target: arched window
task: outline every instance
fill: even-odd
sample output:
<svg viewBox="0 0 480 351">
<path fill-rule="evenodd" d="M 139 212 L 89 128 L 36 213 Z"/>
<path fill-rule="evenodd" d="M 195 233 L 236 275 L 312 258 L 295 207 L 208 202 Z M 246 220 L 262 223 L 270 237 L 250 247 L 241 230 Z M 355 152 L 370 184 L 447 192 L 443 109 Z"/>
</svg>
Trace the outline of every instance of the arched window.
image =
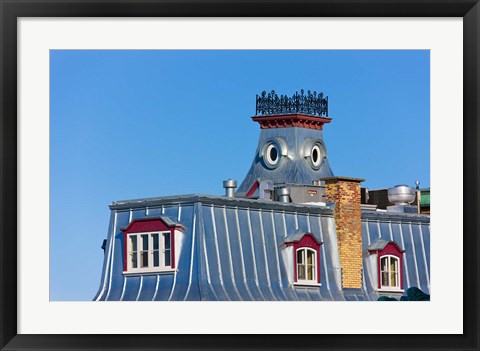
<svg viewBox="0 0 480 351">
<path fill-rule="evenodd" d="M 297 230 L 296 233 L 286 238 L 284 242 L 284 246 L 282 250 L 282 255 L 284 255 L 284 261 L 286 265 L 289 282 L 293 285 L 303 286 L 318 287 L 321 285 L 320 256 L 320 247 L 323 243 L 318 240 L 312 233 Z"/>
<path fill-rule="evenodd" d="M 399 266 L 399 258 L 391 255 L 380 256 L 381 282 L 381 288 L 395 288 L 399 289 L 400 285 Z"/>
<path fill-rule="evenodd" d="M 296 258 L 297 280 L 298 283 L 317 283 L 317 253 L 315 250 L 308 248 L 301 248 L 296 250 Z"/>
<path fill-rule="evenodd" d="M 383 239 L 379 239 L 367 248 L 370 254 L 370 266 L 375 274 L 372 281 L 379 291 L 385 291 L 398 292 L 403 291 L 403 274 L 403 256 L 405 252 L 396 242 Z"/>
</svg>

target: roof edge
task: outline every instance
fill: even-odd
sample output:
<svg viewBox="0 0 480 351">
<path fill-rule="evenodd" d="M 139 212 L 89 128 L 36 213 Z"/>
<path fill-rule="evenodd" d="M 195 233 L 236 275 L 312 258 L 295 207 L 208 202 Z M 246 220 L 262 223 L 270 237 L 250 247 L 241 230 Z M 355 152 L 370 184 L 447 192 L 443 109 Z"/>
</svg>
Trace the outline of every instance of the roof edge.
<svg viewBox="0 0 480 351">
<path fill-rule="evenodd" d="M 256 199 L 238 198 L 228 198 L 224 196 L 218 196 L 195 194 L 190 194 L 186 195 L 168 196 L 163 197 L 136 199 L 112 202 L 108 207 L 112 210 L 123 210 L 168 205 L 201 203 L 231 207 L 245 207 L 255 209 L 276 210 L 291 211 L 303 213 L 318 213 L 328 215 L 333 215 L 333 209 L 326 206 L 315 206 L 296 203 L 283 203 L 275 201 L 264 201 Z"/>
</svg>

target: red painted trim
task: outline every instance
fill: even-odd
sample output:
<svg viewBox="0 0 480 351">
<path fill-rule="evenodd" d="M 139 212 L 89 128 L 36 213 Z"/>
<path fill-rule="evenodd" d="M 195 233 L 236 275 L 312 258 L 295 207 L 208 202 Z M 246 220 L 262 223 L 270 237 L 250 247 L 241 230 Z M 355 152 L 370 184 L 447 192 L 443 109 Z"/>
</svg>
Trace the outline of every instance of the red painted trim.
<svg viewBox="0 0 480 351">
<path fill-rule="evenodd" d="M 128 256 L 127 249 L 127 237 L 125 233 L 123 237 L 124 238 L 123 243 L 123 250 L 124 256 L 123 265 L 123 269 L 126 273 L 127 269 Z"/>
<path fill-rule="evenodd" d="M 403 268 L 403 253 L 400 257 L 400 268 L 399 268 L 401 272 L 400 277 L 400 288 L 403 289 L 404 289 L 403 276 L 404 276 L 403 271 L 404 271 Z"/>
<path fill-rule="evenodd" d="M 249 190 L 246 195 L 246 197 L 250 197 L 253 196 L 253 195 L 258 188 L 259 186 L 259 181 L 257 181 L 259 180 L 255 181 L 251 188 Z"/>
<path fill-rule="evenodd" d="M 293 248 L 294 262 L 294 282 L 297 282 L 297 260 L 295 247 Z"/>
<path fill-rule="evenodd" d="M 394 241 L 389 241 L 387 245 L 386 245 L 382 251 L 386 249 L 387 247 L 391 245 L 394 246 L 395 250 L 400 253 L 402 253 L 406 251 L 402 249 L 401 249 L 399 245 Z M 368 251 L 372 252 L 376 252 L 378 250 L 374 249 L 371 249 Z M 394 249 L 390 249 L 388 250 L 392 250 Z"/>
<path fill-rule="evenodd" d="M 380 256 L 377 251 L 377 264 L 378 280 L 378 289 L 381 289 L 381 267 Z"/>
<path fill-rule="evenodd" d="M 128 267 L 127 266 L 128 259 L 127 256 L 128 255 L 127 248 L 128 234 L 148 232 L 166 232 L 166 231 L 170 232 L 170 237 L 171 267 L 175 269 L 175 230 L 178 229 L 182 230 L 185 228 L 181 225 L 169 226 L 160 218 L 143 218 L 131 221 L 127 227 L 123 229 L 123 252 L 124 256 L 123 263 L 123 269 L 126 273 Z"/>
<path fill-rule="evenodd" d="M 173 230 L 172 229 L 170 237 L 171 241 L 170 245 L 171 251 L 170 249 L 171 255 L 171 268 L 174 269 L 175 267 L 175 231 Z"/>
<path fill-rule="evenodd" d="M 377 253 L 378 288 L 381 289 L 381 257 L 388 255 L 394 256 L 399 259 L 399 267 L 400 285 L 400 289 L 404 289 L 404 278 L 403 253 L 406 251 L 401 249 L 395 241 L 390 241 L 383 250 L 378 251 L 374 250 L 370 251 L 372 253 Z"/>
<path fill-rule="evenodd" d="M 382 276 L 381 271 L 382 271 L 382 267 L 380 265 L 380 254 L 379 256 L 378 251 L 374 251 L 377 253 L 377 280 L 378 284 L 377 288 L 380 289 L 382 286 L 382 279 L 381 281 Z"/>
<path fill-rule="evenodd" d="M 311 233 L 305 233 L 300 240 L 288 242 L 285 243 L 286 246 L 290 246 L 293 245 L 297 243 L 304 242 L 304 239 L 307 235 L 315 244 L 319 245 L 321 245 L 324 243 L 319 242 L 315 236 Z"/>
<path fill-rule="evenodd" d="M 320 273 L 321 272 L 320 267 L 320 247 L 319 250 L 317 252 L 317 282 L 319 283 L 321 282 L 321 278 Z"/>
<path fill-rule="evenodd" d="M 298 282 L 297 275 L 297 250 L 304 248 L 310 248 L 316 251 L 317 259 L 317 283 L 321 283 L 320 270 L 320 246 L 324 243 L 319 243 L 317 239 L 310 233 L 305 233 L 300 240 L 296 242 L 286 243 L 286 246 L 293 246 L 294 264 L 294 282 Z"/>
<path fill-rule="evenodd" d="M 322 130 L 325 123 L 330 123 L 332 118 L 325 117 L 321 117 L 304 114 L 287 114 L 285 115 L 279 115 L 257 116 L 252 117 L 252 120 L 258 122 L 262 129 L 269 128 L 297 127 Z"/>
<path fill-rule="evenodd" d="M 161 218 L 150 217 L 152 218 L 146 218 L 136 219 L 129 223 L 126 228 L 121 228 L 122 231 L 130 233 L 140 232 L 144 231 L 145 232 L 159 230 L 170 230 L 170 228 L 177 228 L 184 229 L 182 225 L 178 224 L 172 226 L 168 226 Z"/>
</svg>

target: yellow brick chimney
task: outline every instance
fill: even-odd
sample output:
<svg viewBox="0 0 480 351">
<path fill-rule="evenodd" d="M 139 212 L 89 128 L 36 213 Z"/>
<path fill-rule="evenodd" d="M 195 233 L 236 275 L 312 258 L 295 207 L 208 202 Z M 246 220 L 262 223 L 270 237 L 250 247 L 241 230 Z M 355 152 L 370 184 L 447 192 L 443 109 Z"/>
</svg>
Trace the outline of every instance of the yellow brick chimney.
<svg viewBox="0 0 480 351">
<path fill-rule="evenodd" d="M 326 193 L 326 202 L 335 202 L 334 211 L 334 215 L 339 253 L 340 263 L 342 270 L 342 288 L 362 288 L 362 245 L 361 212 L 361 196 L 360 185 L 365 179 L 337 176 L 333 177 L 322 178 L 321 180 L 325 181 Z"/>
</svg>

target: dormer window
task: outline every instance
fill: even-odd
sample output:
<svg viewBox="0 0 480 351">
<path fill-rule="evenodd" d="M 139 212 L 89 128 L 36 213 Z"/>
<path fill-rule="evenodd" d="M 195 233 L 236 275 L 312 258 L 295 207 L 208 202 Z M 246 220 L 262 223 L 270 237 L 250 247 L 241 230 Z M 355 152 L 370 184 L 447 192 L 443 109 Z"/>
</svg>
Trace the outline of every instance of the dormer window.
<svg viewBox="0 0 480 351">
<path fill-rule="evenodd" d="M 394 292 L 403 292 L 403 255 L 405 251 L 394 241 L 388 241 L 383 239 L 379 239 L 373 244 L 368 247 L 368 250 L 370 254 L 372 268 L 375 273 L 376 270 L 376 275 L 374 283 L 379 291 Z"/>
<path fill-rule="evenodd" d="M 320 247 L 323 243 L 319 242 L 317 238 L 311 233 L 298 231 L 298 232 L 291 236 L 286 238 L 282 252 L 287 269 L 289 280 L 293 285 L 320 286 Z"/>
<path fill-rule="evenodd" d="M 317 276 L 317 251 L 313 249 L 307 248 L 301 248 L 296 250 L 297 263 L 296 261 L 297 276 L 296 283 L 319 283 Z"/>
<path fill-rule="evenodd" d="M 166 232 L 144 233 L 139 233 L 127 234 L 127 251 L 128 271 L 139 270 L 166 269 L 170 269 L 172 260 L 171 257 L 171 231 Z"/>
<path fill-rule="evenodd" d="M 167 272 L 175 270 L 176 262 L 175 245 L 176 236 L 180 235 L 182 229 L 181 225 L 170 220 L 168 217 L 163 216 L 158 218 L 145 218 L 132 221 L 127 227 L 123 229 L 124 235 L 124 274 L 136 274 L 156 272 Z"/>
<path fill-rule="evenodd" d="M 385 255 L 380 257 L 381 280 L 380 289 L 386 289 L 390 288 L 395 289 L 400 289 L 400 285 L 399 272 L 400 274 L 399 265 L 399 258 L 395 256 L 391 255 Z"/>
</svg>

